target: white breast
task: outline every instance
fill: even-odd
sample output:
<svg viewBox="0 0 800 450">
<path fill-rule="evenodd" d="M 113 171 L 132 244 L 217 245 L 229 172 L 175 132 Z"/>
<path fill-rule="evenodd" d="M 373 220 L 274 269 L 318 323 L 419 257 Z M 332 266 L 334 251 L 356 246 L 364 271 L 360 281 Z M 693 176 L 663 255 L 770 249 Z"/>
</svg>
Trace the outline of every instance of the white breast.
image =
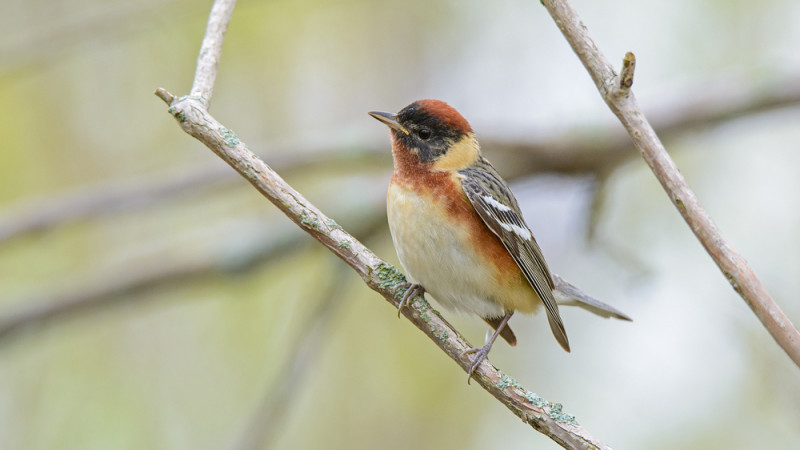
<svg viewBox="0 0 800 450">
<path fill-rule="evenodd" d="M 452 223 L 444 221 L 448 218 L 445 212 L 430 208 L 420 195 L 393 184 L 389 189 L 387 204 L 388 219 L 395 248 L 401 263 L 411 281 L 422 285 L 431 296 L 446 308 L 476 314 L 482 317 L 498 317 L 504 314 L 502 306 L 492 300 L 493 290 L 497 285 L 495 274 L 473 250 L 463 245 L 469 238 L 468 230 L 464 227 L 453 228 Z"/>
</svg>

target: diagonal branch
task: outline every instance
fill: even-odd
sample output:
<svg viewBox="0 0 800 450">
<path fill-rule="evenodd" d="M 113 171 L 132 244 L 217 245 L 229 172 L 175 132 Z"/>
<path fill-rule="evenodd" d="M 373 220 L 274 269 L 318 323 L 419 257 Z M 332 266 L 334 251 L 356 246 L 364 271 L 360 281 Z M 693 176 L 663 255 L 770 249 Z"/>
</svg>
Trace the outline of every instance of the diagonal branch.
<svg viewBox="0 0 800 450">
<path fill-rule="evenodd" d="M 589 73 L 604 100 L 628 132 L 634 144 L 650 167 L 684 219 L 733 287 L 750 307 L 771 335 L 795 363 L 800 367 L 800 334 L 744 260 L 722 236 L 689 187 L 641 110 L 630 88 L 633 81 L 633 53 L 627 53 L 622 76 L 618 76 L 611 65 L 588 34 L 586 27 L 566 0 L 541 0 L 543 4 Z"/>
<path fill-rule="evenodd" d="M 233 131 L 225 127 L 209 114 L 207 107 L 211 91 L 209 86 L 207 98 L 193 95 L 177 98 L 162 88 L 157 89 L 155 94 L 169 105 L 169 111 L 176 119 L 183 130 L 203 143 L 247 180 L 290 219 L 353 268 L 369 287 L 383 296 L 396 307 L 404 291 L 397 286 L 406 281 L 403 274 L 381 259 L 314 206 L 262 161 L 255 156 Z M 473 379 L 525 422 L 566 448 L 609 448 L 594 438 L 570 416 L 562 412 L 560 404 L 552 404 L 524 388 L 487 362 L 481 364 L 475 372 Z M 412 301 L 411 307 L 402 309 L 403 314 L 466 372 L 471 364 L 469 356 L 463 353 L 472 346 L 420 296 Z M 219 23 L 230 17 L 234 2 L 227 0 L 216 0 L 208 23 Z M 209 26 L 207 32 L 218 34 L 203 40 L 216 42 L 221 45 L 225 24 L 215 27 Z"/>
</svg>

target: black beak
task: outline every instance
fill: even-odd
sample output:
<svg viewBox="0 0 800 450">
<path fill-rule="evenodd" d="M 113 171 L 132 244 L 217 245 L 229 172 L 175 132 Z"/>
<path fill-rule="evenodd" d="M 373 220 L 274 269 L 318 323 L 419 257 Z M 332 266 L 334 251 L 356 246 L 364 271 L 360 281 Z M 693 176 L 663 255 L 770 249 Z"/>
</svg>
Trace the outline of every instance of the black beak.
<svg viewBox="0 0 800 450">
<path fill-rule="evenodd" d="M 406 134 L 406 135 L 410 134 L 408 130 L 400 124 L 397 120 L 397 115 L 392 113 L 374 111 L 367 113 L 374 118 L 385 124 L 391 128 Z"/>
</svg>

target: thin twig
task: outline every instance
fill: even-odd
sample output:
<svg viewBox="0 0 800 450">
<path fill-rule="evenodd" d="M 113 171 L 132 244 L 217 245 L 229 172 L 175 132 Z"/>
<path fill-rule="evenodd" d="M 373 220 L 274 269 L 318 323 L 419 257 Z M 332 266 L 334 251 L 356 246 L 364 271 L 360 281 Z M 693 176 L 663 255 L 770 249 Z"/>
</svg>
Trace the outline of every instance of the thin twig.
<svg viewBox="0 0 800 450">
<path fill-rule="evenodd" d="M 168 102 L 170 114 L 175 117 L 183 130 L 203 143 L 239 173 L 289 218 L 353 268 L 370 288 L 379 293 L 396 307 L 404 291 L 396 288 L 406 280 L 403 274 L 381 259 L 319 210 L 289 185 L 267 165 L 253 154 L 234 132 L 220 123 L 208 113 L 207 103 L 194 96 L 176 98 L 160 87 L 155 94 Z M 595 439 L 570 416 L 563 413 L 559 404 L 551 404 L 523 388 L 515 381 L 495 368 L 486 361 L 478 367 L 473 379 L 525 422 L 563 446 L 569 448 L 609 448 Z M 472 346 L 422 298 L 416 297 L 411 307 L 403 309 L 403 314 L 421 330 L 464 370 L 468 370 L 471 363 L 469 356 L 463 353 Z M 220 20 L 215 15 L 230 17 L 232 11 L 220 12 L 215 4 L 209 22 Z M 212 39 L 222 40 L 222 35 Z M 209 25 L 208 31 L 213 32 Z"/>
<path fill-rule="evenodd" d="M 684 219 L 733 287 L 750 307 L 768 331 L 795 363 L 800 367 L 800 334 L 773 299 L 742 257 L 727 243 L 698 201 L 696 197 L 687 184 L 639 107 L 632 91 L 620 87 L 620 78 L 600 51 L 577 14 L 566 0 L 541 0 L 543 4 L 589 73 L 606 103 L 623 124 L 634 144 L 654 173 Z M 630 76 L 632 80 L 633 67 L 629 64 Z"/>
<path fill-rule="evenodd" d="M 197 61 L 195 76 L 190 95 L 200 98 L 208 108 L 212 97 L 225 34 L 236 4 L 236 0 L 216 0 L 213 4 L 206 30 Z"/>
</svg>

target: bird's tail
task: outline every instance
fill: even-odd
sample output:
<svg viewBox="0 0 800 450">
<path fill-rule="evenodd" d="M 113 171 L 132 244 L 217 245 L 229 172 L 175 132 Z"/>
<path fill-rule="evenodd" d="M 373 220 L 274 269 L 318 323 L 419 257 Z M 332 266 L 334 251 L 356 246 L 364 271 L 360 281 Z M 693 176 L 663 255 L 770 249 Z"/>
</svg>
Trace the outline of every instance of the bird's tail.
<svg viewBox="0 0 800 450">
<path fill-rule="evenodd" d="M 632 321 L 630 317 L 615 308 L 600 301 L 588 295 L 576 287 L 572 285 L 556 274 L 552 274 L 555 286 L 553 293 L 556 300 L 559 305 L 572 306 L 578 306 L 599 316 L 606 318 L 616 318 L 621 320 Z"/>
</svg>

